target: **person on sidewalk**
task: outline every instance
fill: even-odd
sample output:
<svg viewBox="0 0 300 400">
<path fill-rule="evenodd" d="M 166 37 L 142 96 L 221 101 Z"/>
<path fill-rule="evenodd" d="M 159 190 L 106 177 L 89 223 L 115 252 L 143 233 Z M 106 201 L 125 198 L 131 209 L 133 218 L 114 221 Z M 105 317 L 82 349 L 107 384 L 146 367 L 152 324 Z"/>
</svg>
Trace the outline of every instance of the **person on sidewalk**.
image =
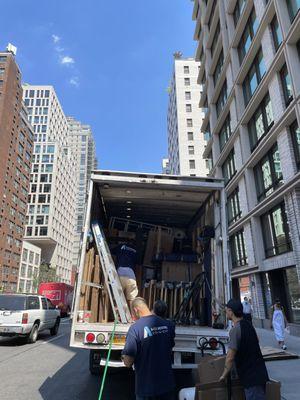
<svg viewBox="0 0 300 400">
<path fill-rule="evenodd" d="M 243 308 L 243 315 L 244 319 L 248 321 L 252 324 L 252 307 L 247 297 L 244 297 L 244 301 L 242 302 Z"/>
<path fill-rule="evenodd" d="M 132 312 L 137 320 L 128 330 L 125 346 L 121 356 L 126 367 L 130 368 L 134 364 L 136 380 L 136 400 L 175 400 L 175 382 L 172 369 L 172 349 L 175 344 L 175 325 L 171 322 L 152 314 L 143 298 L 138 297 L 132 301 Z"/>
<path fill-rule="evenodd" d="M 138 290 L 135 273 L 135 270 L 137 258 L 137 252 L 133 245 L 125 243 L 119 245 L 112 249 L 111 254 L 116 257 L 116 266 L 119 277 L 126 299 L 130 306 L 132 301 L 138 296 Z"/>
<path fill-rule="evenodd" d="M 287 347 L 285 344 L 285 329 L 287 326 L 287 320 L 282 308 L 281 304 L 279 300 L 276 300 L 274 306 L 271 325 L 271 329 L 275 329 L 274 330 L 275 337 L 279 344 L 283 351 L 287 349 Z"/>
<path fill-rule="evenodd" d="M 265 393 L 266 383 L 269 379 L 267 371 L 260 348 L 258 338 L 255 329 L 247 320 L 243 319 L 243 306 L 240 300 L 231 299 L 226 306 L 226 314 L 228 319 L 233 321 L 234 325 L 229 334 L 229 341 L 228 352 L 226 358 L 224 371 L 219 381 L 224 381 L 230 372 L 234 364 L 240 380 L 244 388 L 246 400 L 265 400 L 266 398 Z"/>
</svg>

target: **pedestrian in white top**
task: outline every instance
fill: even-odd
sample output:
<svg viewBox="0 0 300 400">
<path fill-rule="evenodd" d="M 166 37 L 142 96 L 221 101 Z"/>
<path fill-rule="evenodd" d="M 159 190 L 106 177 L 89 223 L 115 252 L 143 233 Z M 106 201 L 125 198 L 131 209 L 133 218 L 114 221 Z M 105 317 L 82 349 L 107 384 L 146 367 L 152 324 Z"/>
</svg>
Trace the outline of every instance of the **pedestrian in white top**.
<svg viewBox="0 0 300 400">
<path fill-rule="evenodd" d="M 274 330 L 275 337 L 278 342 L 280 347 L 284 350 L 288 349 L 287 348 L 285 344 L 285 329 L 287 326 L 287 320 L 283 311 L 281 304 L 279 300 L 276 300 L 273 311 L 271 328 L 275 329 Z"/>
<path fill-rule="evenodd" d="M 252 307 L 250 302 L 249 302 L 247 297 L 244 297 L 244 301 L 242 302 L 243 308 L 243 315 L 244 319 L 248 321 L 252 324 Z"/>
</svg>

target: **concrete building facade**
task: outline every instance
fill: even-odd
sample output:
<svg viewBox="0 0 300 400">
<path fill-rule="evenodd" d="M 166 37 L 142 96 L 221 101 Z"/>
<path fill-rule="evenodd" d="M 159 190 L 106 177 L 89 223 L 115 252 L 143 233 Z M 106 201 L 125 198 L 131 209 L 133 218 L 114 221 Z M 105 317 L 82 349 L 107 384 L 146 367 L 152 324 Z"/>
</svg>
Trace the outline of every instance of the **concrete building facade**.
<svg viewBox="0 0 300 400">
<path fill-rule="evenodd" d="M 23 90 L 24 101 L 29 114 L 28 118 L 34 129 L 34 149 L 30 190 L 28 198 L 27 222 L 24 240 L 41 248 L 41 263 L 49 265 L 56 270 L 59 281 L 69 284 L 71 282 L 75 216 L 75 195 L 76 191 L 75 160 L 69 141 L 69 126 L 54 89 L 52 86 L 42 86 L 24 85 Z"/>
<path fill-rule="evenodd" d="M 75 170 L 74 172 L 76 180 L 76 186 L 75 190 L 76 194 L 75 207 L 74 244 L 73 248 L 72 265 L 75 272 L 77 272 L 81 240 L 84 224 L 87 201 L 91 172 L 97 168 L 97 163 L 95 145 L 95 143 L 90 125 L 85 125 L 71 117 L 68 117 L 69 131 L 69 143 L 75 158 Z"/>
<path fill-rule="evenodd" d="M 0 52 L 0 137 L 1 141 L 0 146 L 0 289 L 11 291 L 16 291 L 19 272 L 19 268 L 23 234 L 26 221 L 26 208 L 30 177 L 31 163 L 33 147 L 33 134 L 32 129 L 27 120 L 27 111 L 23 104 L 22 97 L 21 74 L 16 62 L 13 54 L 8 52 Z"/>
<path fill-rule="evenodd" d="M 38 289 L 38 279 L 40 267 L 41 257 L 41 249 L 38 247 L 26 241 L 23 241 L 22 250 L 22 255 L 19 272 L 18 287 L 18 291 L 24 293 L 36 293 Z"/>
<path fill-rule="evenodd" d="M 243 293 L 248 292 L 244 285 L 248 279 L 256 323 L 265 326 L 269 326 L 271 304 L 278 298 L 284 307 L 293 332 L 299 331 L 300 319 L 300 131 L 300 73 L 300 1 L 290 0 L 224 0 L 194 0 L 193 18 L 196 22 L 195 39 L 198 43 L 195 57 L 200 63 L 198 80 L 203 86 L 200 103 L 209 105 L 201 129 L 208 139 L 204 157 L 211 160 L 210 176 L 223 177 L 226 184 L 232 288 L 234 296 L 240 296 L 240 286 L 243 285 Z"/>
<path fill-rule="evenodd" d="M 168 174 L 172 173 L 170 171 L 170 163 L 168 158 L 163 158 L 162 161 L 162 173 L 164 174 Z"/>
<path fill-rule="evenodd" d="M 191 58 L 182 58 L 181 53 L 174 53 L 174 68 L 169 90 L 169 97 L 167 121 L 169 170 L 171 174 L 177 174 L 193 176 L 206 176 L 207 173 L 206 162 L 202 157 L 204 149 L 205 143 L 203 136 L 200 132 L 203 116 L 199 105 L 201 85 L 197 81 L 199 67 L 200 63 Z"/>
</svg>

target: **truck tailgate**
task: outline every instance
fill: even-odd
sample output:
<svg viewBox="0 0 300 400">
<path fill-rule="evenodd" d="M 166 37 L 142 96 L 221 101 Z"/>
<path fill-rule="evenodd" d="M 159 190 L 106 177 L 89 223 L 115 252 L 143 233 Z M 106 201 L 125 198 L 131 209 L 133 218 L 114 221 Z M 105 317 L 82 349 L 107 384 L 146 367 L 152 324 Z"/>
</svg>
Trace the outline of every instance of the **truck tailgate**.
<svg viewBox="0 0 300 400">
<path fill-rule="evenodd" d="M 17 311 L 1 310 L 0 313 L 0 331 L 1 329 L 1 325 L 7 326 L 8 325 L 12 325 L 21 324 L 22 322 L 22 316 L 23 312 L 21 311 Z"/>
</svg>

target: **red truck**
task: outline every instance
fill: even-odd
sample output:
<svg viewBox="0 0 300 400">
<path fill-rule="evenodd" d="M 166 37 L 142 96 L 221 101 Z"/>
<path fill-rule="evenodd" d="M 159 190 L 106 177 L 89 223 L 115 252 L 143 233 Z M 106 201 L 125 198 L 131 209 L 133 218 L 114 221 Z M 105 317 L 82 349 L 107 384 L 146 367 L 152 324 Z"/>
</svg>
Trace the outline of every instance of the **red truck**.
<svg viewBox="0 0 300 400">
<path fill-rule="evenodd" d="M 61 316 L 66 316 L 70 313 L 72 305 L 73 294 L 74 288 L 68 284 L 56 282 L 48 282 L 44 283 L 40 283 L 38 293 L 46 297 L 55 305 L 61 310 Z"/>
</svg>

